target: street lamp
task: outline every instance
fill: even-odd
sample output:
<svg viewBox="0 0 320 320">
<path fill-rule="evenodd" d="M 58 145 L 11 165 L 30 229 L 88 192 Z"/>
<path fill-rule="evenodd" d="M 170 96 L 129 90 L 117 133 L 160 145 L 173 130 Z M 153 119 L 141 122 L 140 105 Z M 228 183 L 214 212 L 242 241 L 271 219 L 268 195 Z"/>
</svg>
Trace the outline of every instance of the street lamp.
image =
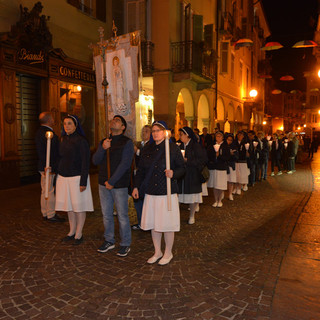
<svg viewBox="0 0 320 320">
<path fill-rule="evenodd" d="M 255 89 L 253 89 L 249 92 L 249 96 L 252 98 L 253 98 L 257 97 L 258 93 L 259 92 Z"/>
</svg>

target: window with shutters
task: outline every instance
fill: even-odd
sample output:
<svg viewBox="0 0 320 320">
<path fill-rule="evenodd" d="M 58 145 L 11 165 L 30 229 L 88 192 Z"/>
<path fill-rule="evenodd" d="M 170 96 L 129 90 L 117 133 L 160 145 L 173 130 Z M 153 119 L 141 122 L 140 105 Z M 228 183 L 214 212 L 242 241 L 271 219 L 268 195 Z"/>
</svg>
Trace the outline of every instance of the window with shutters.
<svg viewBox="0 0 320 320">
<path fill-rule="evenodd" d="M 223 73 L 227 73 L 228 71 L 228 55 L 229 43 L 227 42 L 221 42 L 220 55 L 220 62 L 221 60 L 220 67 L 220 72 Z"/>
<path fill-rule="evenodd" d="M 235 66 L 235 56 L 232 52 L 231 57 L 231 61 L 230 76 L 233 81 L 235 77 L 235 70 L 234 72 Z"/>
<path fill-rule="evenodd" d="M 241 88 L 242 84 L 243 70 L 243 64 L 244 63 L 240 62 L 239 69 L 239 85 Z"/>
<path fill-rule="evenodd" d="M 126 3 L 126 32 L 133 32 L 139 30 L 141 31 L 141 35 L 143 40 L 147 39 L 146 34 L 146 0 L 127 0 Z"/>
</svg>

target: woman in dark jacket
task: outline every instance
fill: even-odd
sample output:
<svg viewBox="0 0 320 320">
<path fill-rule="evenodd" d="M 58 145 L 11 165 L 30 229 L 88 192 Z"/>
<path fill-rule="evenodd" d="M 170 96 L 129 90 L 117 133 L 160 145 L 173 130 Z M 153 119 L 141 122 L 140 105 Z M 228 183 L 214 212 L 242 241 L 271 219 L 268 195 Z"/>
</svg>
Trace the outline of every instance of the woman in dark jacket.
<svg viewBox="0 0 320 320">
<path fill-rule="evenodd" d="M 236 144 L 234 143 L 234 139 L 232 135 L 230 134 L 229 133 L 226 137 L 226 142 L 227 142 L 230 154 L 230 158 L 228 162 L 228 182 L 229 200 L 233 201 L 233 192 L 234 192 L 237 180 L 236 179 L 236 160 L 237 162 L 239 156 Z"/>
<path fill-rule="evenodd" d="M 60 156 L 56 186 L 56 211 L 67 211 L 68 215 L 70 230 L 67 236 L 62 239 L 63 242 L 68 242 L 75 240 L 73 244 L 78 245 L 83 242 L 82 232 L 86 217 L 86 211 L 93 211 L 93 204 L 89 178 L 90 156 L 90 149 L 79 122 L 76 116 L 68 115 L 63 122 L 63 132 L 59 150 Z"/>
<path fill-rule="evenodd" d="M 180 231 L 180 215 L 178 197 L 178 185 L 177 180 L 182 178 L 185 172 L 184 161 L 180 150 L 176 144 L 172 143 L 169 144 L 170 154 L 170 170 L 166 170 L 165 140 L 167 127 L 166 123 L 162 121 L 155 121 L 152 126 L 152 135 L 154 142 L 150 143 L 145 147 L 143 152 L 140 157 L 139 163 L 134 182 L 134 187 L 132 195 L 134 199 L 138 199 L 140 193 L 145 193 L 141 222 L 141 229 L 146 230 L 151 230 L 155 253 L 146 263 L 152 264 L 161 259 L 158 263 L 161 265 L 165 265 L 169 263 L 173 257 L 172 252 L 172 248 L 174 240 L 174 232 Z M 167 176 L 171 180 L 171 203 L 172 207 L 171 211 L 168 210 L 167 201 Z M 164 233 L 165 245 L 165 251 L 162 255 L 161 244 L 162 233 Z"/>
<path fill-rule="evenodd" d="M 184 155 L 184 159 L 186 167 L 186 172 L 184 178 L 179 183 L 179 202 L 191 205 L 190 206 L 190 213 L 188 223 L 193 225 L 195 222 L 195 212 L 197 207 L 199 203 L 202 203 L 202 189 L 201 172 L 207 161 L 206 153 L 202 146 L 197 142 L 197 139 L 192 129 L 188 127 L 184 127 L 179 129 L 180 140 L 182 141 L 181 147 L 185 151 Z"/>
<path fill-rule="evenodd" d="M 237 181 L 236 194 L 240 195 L 241 193 L 241 188 L 245 191 L 249 190 L 248 189 L 247 185 L 248 183 L 248 179 L 250 172 L 248 165 L 249 152 L 248 152 L 250 144 L 249 145 L 248 140 L 245 139 L 245 135 L 243 131 L 239 131 L 236 137 L 235 144 L 236 144 L 239 156 L 238 160 L 236 162 L 236 169 Z"/>
<path fill-rule="evenodd" d="M 210 173 L 210 175 L 208 183 L 208 187 L 214 187 L 214 195 L 215 201 L 212 207 L 222 207 L 222 201 L 224 194 L 224 190 L 227 190 L 227 180 L 228 162 L 230 158 L 230 151 L 228 146 L 226 142 L 224 142 L 224 136 L 222 132 L 218 131 L 215 135 L 216 144 L 212 146 L 209 146 L 207 150 L 208 154 L 208 166 Z"/>
<path fill-rule="evenodd" d="M 280 139 L 278 139 L 278 136 L 275 132 L 273 135 L 273 138 L 271 146 L 271 153 L 270 151 L 271 157 L 271 176 L 274 176 L 274 167 L 275 165 L 278 167 L 278 171 L 277 175 L 281 175 L 282 174 L 280 161 L 282 153 L 283 145 Z"/>
</svg>

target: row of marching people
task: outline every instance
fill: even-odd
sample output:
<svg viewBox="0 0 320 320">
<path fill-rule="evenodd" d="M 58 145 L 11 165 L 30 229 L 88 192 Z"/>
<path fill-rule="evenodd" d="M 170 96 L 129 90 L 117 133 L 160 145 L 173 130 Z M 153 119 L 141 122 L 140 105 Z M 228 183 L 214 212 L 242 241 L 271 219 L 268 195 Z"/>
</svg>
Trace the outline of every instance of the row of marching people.
<svg viewBox="0 0 320 320">
<path fill-rule="evenodd" d="M 146 263 L 153 264 L 166 265 L 173 259 L 172 250 L 175 232 L 180 231 L 180 214 L 179 203 L 189 204 L 190 209 L 189 224 L 194 224 L 197 205 L 201 203 L 206 179 L 209 188 L 214 188 L 215 203 L 213 207 L 221 207 L 223 195 L 229 184 L 229 197 L 231 201 L 234 192 L 239 193 L 247 188 L 248 181 L 253 184 L 252 170 L 249 175 L 248 164 L 255 163 L 255 159 L 262 154 L 255 140 L 250 141 L 250 132 L 247 139 L 244 132 L 239 132 L 235 138 L 218 131 L 215 135 L 215 144 L 208 146 L 206 150 L 199 143 L 192 129 L 188 127 L 179 128 L 180 146 L 173 142 L 166 145 L 167 124 L 162 121 L 156 121 L 149 127 L 143 128 L 149 132 L 144 140 L 143 146 L 135 150 L 133 142 L 125 133 L 127 126 L 126 119 L 116 114 L 110 122 L 110 135 L 100 141 L 99 145 L 92 158 L 93 164 L 99 166 L 98 184 L 101 209 L 104 227 L 104 241 L 96 250 L 101 253 L 105 253 L 115 248 L 116 244 L 114 217 L 113 213 L 115 205 L 119 224 L 120 238 L 117 256 L 126 257 L 131 249 L 131 230 L 128 212 L 128 189 L 132 175 L 132 162 L 135 153 L 138 157 L 137 168 L 134 178 L 133 188 L 130 193 L 135 200 L 138 216 L 138 223 L 141 229 L 151 231 L 154 248 L 154 253 Z M 86 218 L 86 211 L 94 211 L 89 177 L 90 157 L 90 149 L 79 121 L 75 115 L 67 115 L 63 121 L 64 131 L 60 143 L 52 130 L 54 122 L 51 113 L 42 113 L 39 118 L 41 125 L 36 139 L 39 157 L 39 168 L 42 178 L 42 186 L 46 186 L 46 171 L 51 170 L 48 198 L 41 197 L 41 210 L 46 221 L 59 222 L 54 211 L 63 211 L 68 213 L 69 231 L 61 242 L 79 245 L 84 241 L 82 233 Z M 50 168 L 44 166 L 50 145 L 45 136 L 48 130 L 54 134 L 51 142 Z M 56 198 L 54 191 L 53 180 L 57 173 Z M 165 251 L 161 251 L 161 241 L 163 235 L 165 242 Z"/>
</svg>

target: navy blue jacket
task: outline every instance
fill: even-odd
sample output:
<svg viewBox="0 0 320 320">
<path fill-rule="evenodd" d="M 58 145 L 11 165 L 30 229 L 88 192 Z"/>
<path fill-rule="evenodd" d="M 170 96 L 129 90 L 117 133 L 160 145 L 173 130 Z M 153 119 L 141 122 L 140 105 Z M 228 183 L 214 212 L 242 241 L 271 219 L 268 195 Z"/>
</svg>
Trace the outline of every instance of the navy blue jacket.
<svg viewBox="0 0 320 320">
<path fill-rule="evenodd" d="M 72 133 L 74 134 L 64 136 L 62 137 L 59 150 L 60 155 L 60 159 L 58 169 L 58 174 L 64 177 L 71 177 L 80 175 L 80 186 L 87 186 L 87 180 L 89 172 L 90 164 L 90 149 L 87 140 L 76 132 Z"/>
<path fill-rule="evenodd" d="M 154 195 L 167 195 L 165 168 L 166 170 L 165 153 L 165 141 L 164 141 L 157 145 L 153 142 L 146 145 L 140 157 L 138 168 L 134 181 L 134 188 L 138 188 L 138 192 L 150 170 L 151 170 L 149 181 L 145 181 L 145 194 Z M 185 173 L 184 159 L 178 146 L 173 143 L 169 143 L 170 151 L 170 169 L 173 170 L 173 177 L 171 180 L 171 193 L 173 194 L 178 193 L 178 185 L 177 180 L 182 178 Z"/>
<path fill-rule="evenodd" d="M 92 159 L 94 164 L 99 166 L 99 175 L 98 180 L 99 184 L 104 186 L 106 181 L 115 188 L 124 188 L 129 187 L 131 175 L 131 167 L 132 161 L 134 154 L 134 150 L 133 143 L 131 139 L 121 134 L 122 135 L 111 136 L 111 146 L 109 150 L 110 160 L 110 177 L 108 177 L 107 162 L 107 154 L 106 150 L 102 146 L 102 144 L 105 139 L 101 140 L 97 150 L 94 154 Z"/>
</svg>

